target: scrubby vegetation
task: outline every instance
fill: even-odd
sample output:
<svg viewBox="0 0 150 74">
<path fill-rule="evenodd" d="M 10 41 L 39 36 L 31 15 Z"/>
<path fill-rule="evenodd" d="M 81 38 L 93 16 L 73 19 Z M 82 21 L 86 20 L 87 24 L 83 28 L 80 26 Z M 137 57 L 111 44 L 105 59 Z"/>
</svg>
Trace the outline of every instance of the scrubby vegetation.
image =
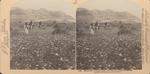
<svg viewBox="0 0 150 74">
<path fill-rule="evenodd" d="M 11 54 L 10 52 L 11 58 L 11 69 L 28 69 L 30 70 L 53 69 L 57 70 L 74 69 L 75 65 L 75 28 L 74 30 L 75 25 L 72 23 L 66 23 L 67 25 L 60 26 L 60 24 L 58 24 L 58 26 L 54 28 L 54 25 L 52 24 L 47 24 L 49 25 L 43 24 L 39 29 L 38 25 L 35 25 L 33 29 L 29 31 L 29 34 L 26 34 L 23 27 L 24 23 L 23 22 L 19 23 L 17 22 L 15 23 L 11 23 L 11 49 Z M 61 29 L 65 27 L 69 27 L 67 29 L 65 28 L 62 34 L 58 33 L 60 34 L 53 34 L 53 32 L 57 31 L 56 33 Z"/>
<path fill-rule="evenodd" d="M 79 69 L 90 70 L 88 69 L 100 70 L 98 69 L 105 70 L 109 69 L 114 70 L 127 70 L 140 69 L 142 68 L 141 45 L 141 32 L 140 23 L 131 23 L 121 22 L 123 23 L 115 22 L 111 22 L 110 21 L 109 26 L 104 27 L 100 27 L 99 30 L 95 31 L 95 35 L 91 35 L 86 27 L 89 24 L 84 24 L 81 26 L 85 25 L 85 27 L 80 28 L 78 32 L 80 32 L 81 31 L 82 35 L 80 35 L 80 33 L 77 36 L 77 68 Z M 80 25 L 76 25 L 79 27 L 80 27 Z"/>
</svg>

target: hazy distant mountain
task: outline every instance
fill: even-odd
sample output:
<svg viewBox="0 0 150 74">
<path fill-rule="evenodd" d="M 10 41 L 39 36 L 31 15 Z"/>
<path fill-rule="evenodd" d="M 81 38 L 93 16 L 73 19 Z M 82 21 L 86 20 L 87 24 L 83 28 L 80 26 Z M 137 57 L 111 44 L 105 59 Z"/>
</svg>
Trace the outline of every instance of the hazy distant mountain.
<svg viewBox="0 0 150 74">
<path fill-rule="evenodd" d="M 13 8 L 11 11 L 11 17 L 12 21 L 18 21 L 16 20 L 25 21 L 31 20 L 38 21 L 46 21 L 50 20 L 53 21 L 68 22 L 73 22 L 76 20 L 71 16 L 66 14 L 66 13 L 59 11 L 49 11 L 43 8 L 37 10 L 29 9 L 24 10 L 26 9 L 17 8 Z"/>
<path fill-rule="evenodd" d="M 135 21 L 133 22 L 138 22 L 141 20 L 139 18 L 127 12 L 116 12 L 112 10 L 107 9 L 109 10 L 102 10 L 104 11 L 98 10 L 89 10 L 85 8 L 78 8 L 77 11 L 77 21 L 80 22 L 88 22 L 103 21 L 115 21 L 116 20 L 128 22 Z"/>
</svg>

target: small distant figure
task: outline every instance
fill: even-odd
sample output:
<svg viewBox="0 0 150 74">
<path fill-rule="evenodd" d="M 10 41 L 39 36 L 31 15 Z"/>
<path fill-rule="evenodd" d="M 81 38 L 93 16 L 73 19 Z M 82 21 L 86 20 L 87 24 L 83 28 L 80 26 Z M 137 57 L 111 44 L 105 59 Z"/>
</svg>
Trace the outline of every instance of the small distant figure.
<svg viewBox="0 0 150 74">
<path fill-rule="evenodd" d="M 39 29 L 41 27 L 42 23 L 40 20 L 39 25 Z"/>
<path fill-rule="evenodd" d="M 104 23 L 105 29 L 107 27 L 108 23 L 106 22 Z"/>
<path fill-rule="evenodd" d="M 28 34 L 30 33 L 28 32 L 32 29 L 33 23 L 32 21 L 28 22 L 25 22 L 24 27 L 25 33 Z"/>
<path fill-rule="evenodd" d="M 28 24 L 29 23 L 25 22 L 24 29 L 26 34 L 29 34 L 29 31 Z"/>
<path fill-rule="evenodd" d="M 99 28 L 99 24 L 96 20 L 95 27 L 95 29 L 98 30 Z"/>
<path fill-rule="evenodd" d="M 89 31 L 90 29 L 90 34 L 93 35 L 95 34 L 94 29 L 94 25 L 92 24 L 90 24 Z"/>
<path fill-rule="evenodd" d="M 31 31 L 33 23 L 31 20 L 29 24 L 29 28 Z"/>
</svg>

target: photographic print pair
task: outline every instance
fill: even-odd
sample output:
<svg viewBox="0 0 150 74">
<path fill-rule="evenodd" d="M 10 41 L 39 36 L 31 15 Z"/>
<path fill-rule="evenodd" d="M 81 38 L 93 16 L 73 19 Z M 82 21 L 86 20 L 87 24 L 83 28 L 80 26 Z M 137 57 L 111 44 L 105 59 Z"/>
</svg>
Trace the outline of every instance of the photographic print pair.
<svg viewBox="0 0 150 74">
<path fill-rule="evenodd" d="M 140 7 L 133 3 L 128 0 L 88 0 L 84 3 L 83 3 L 76 9 L 70 4 L 67 1 L 61 0 L 18 0 L 11 9 L 10 39 L 10 68 L 13 70 L 142 70 L 142 55 L 141 34 L 142 24 L 141 20 L 142 10 Z"/>
</svg>

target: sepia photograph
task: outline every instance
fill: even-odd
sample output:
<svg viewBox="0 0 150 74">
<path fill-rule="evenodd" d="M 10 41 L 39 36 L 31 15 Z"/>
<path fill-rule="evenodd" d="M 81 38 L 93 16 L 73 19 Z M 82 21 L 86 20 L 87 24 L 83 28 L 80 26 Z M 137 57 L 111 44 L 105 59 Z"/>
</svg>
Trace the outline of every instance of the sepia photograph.
<svg viewBox="0 0 150 74">
<path fill-rule="evenodd" d="M 70 70 L 75 69 L 75 37 L 76 33 L 75 24 L 76 20 L 75 19 L 75 11 L 76 10 L 72 9 L 71 4 L 69 4 L 63 0 L 17 0 L 14 5 L 11 9 L 10 16 L 10 69 L 13 70 L 66 70 Z"/>
<path fill-rule="evenodd" d="M 79 6 L 76 13 L 76 20 L 77 40 L 76 46 L 77 54 L 77 70 L 128 70 L 141 70 L 142 68 L 142 51 L 141 38 L 142 20 L 141 15 L 142 17 L 142 9 L 137 5 L 128 0 L 89 0 L 80 6 Z"/>
<path fill-rule="evenodd" d="M 150 52 L 149 48 L 150 40 L 150 20 L 149 16 L 150 14 L 150 0 L 0 0 L 0 74 L 63 74 L 108 74 L 106 73 L 115 74 L 150 74 Z"/>
<path fill-rule="evenodd" d="M 90 0 L 86 1 L 78 6 L 78 7 L 74 9 L 71 4 L 67 4 L 67 1 L 53 0 L 39 0 L 37 3 L 36 0 L 16 0 L 16 1 L 10 12 L 10 69 L 13 70 L 121 70 L 125 71 L 138 70 L 142 70 L 142 65 L 143 61 L 142 54 L 142 8 L 137 5 L 129 0 Z"/>
</svg>

